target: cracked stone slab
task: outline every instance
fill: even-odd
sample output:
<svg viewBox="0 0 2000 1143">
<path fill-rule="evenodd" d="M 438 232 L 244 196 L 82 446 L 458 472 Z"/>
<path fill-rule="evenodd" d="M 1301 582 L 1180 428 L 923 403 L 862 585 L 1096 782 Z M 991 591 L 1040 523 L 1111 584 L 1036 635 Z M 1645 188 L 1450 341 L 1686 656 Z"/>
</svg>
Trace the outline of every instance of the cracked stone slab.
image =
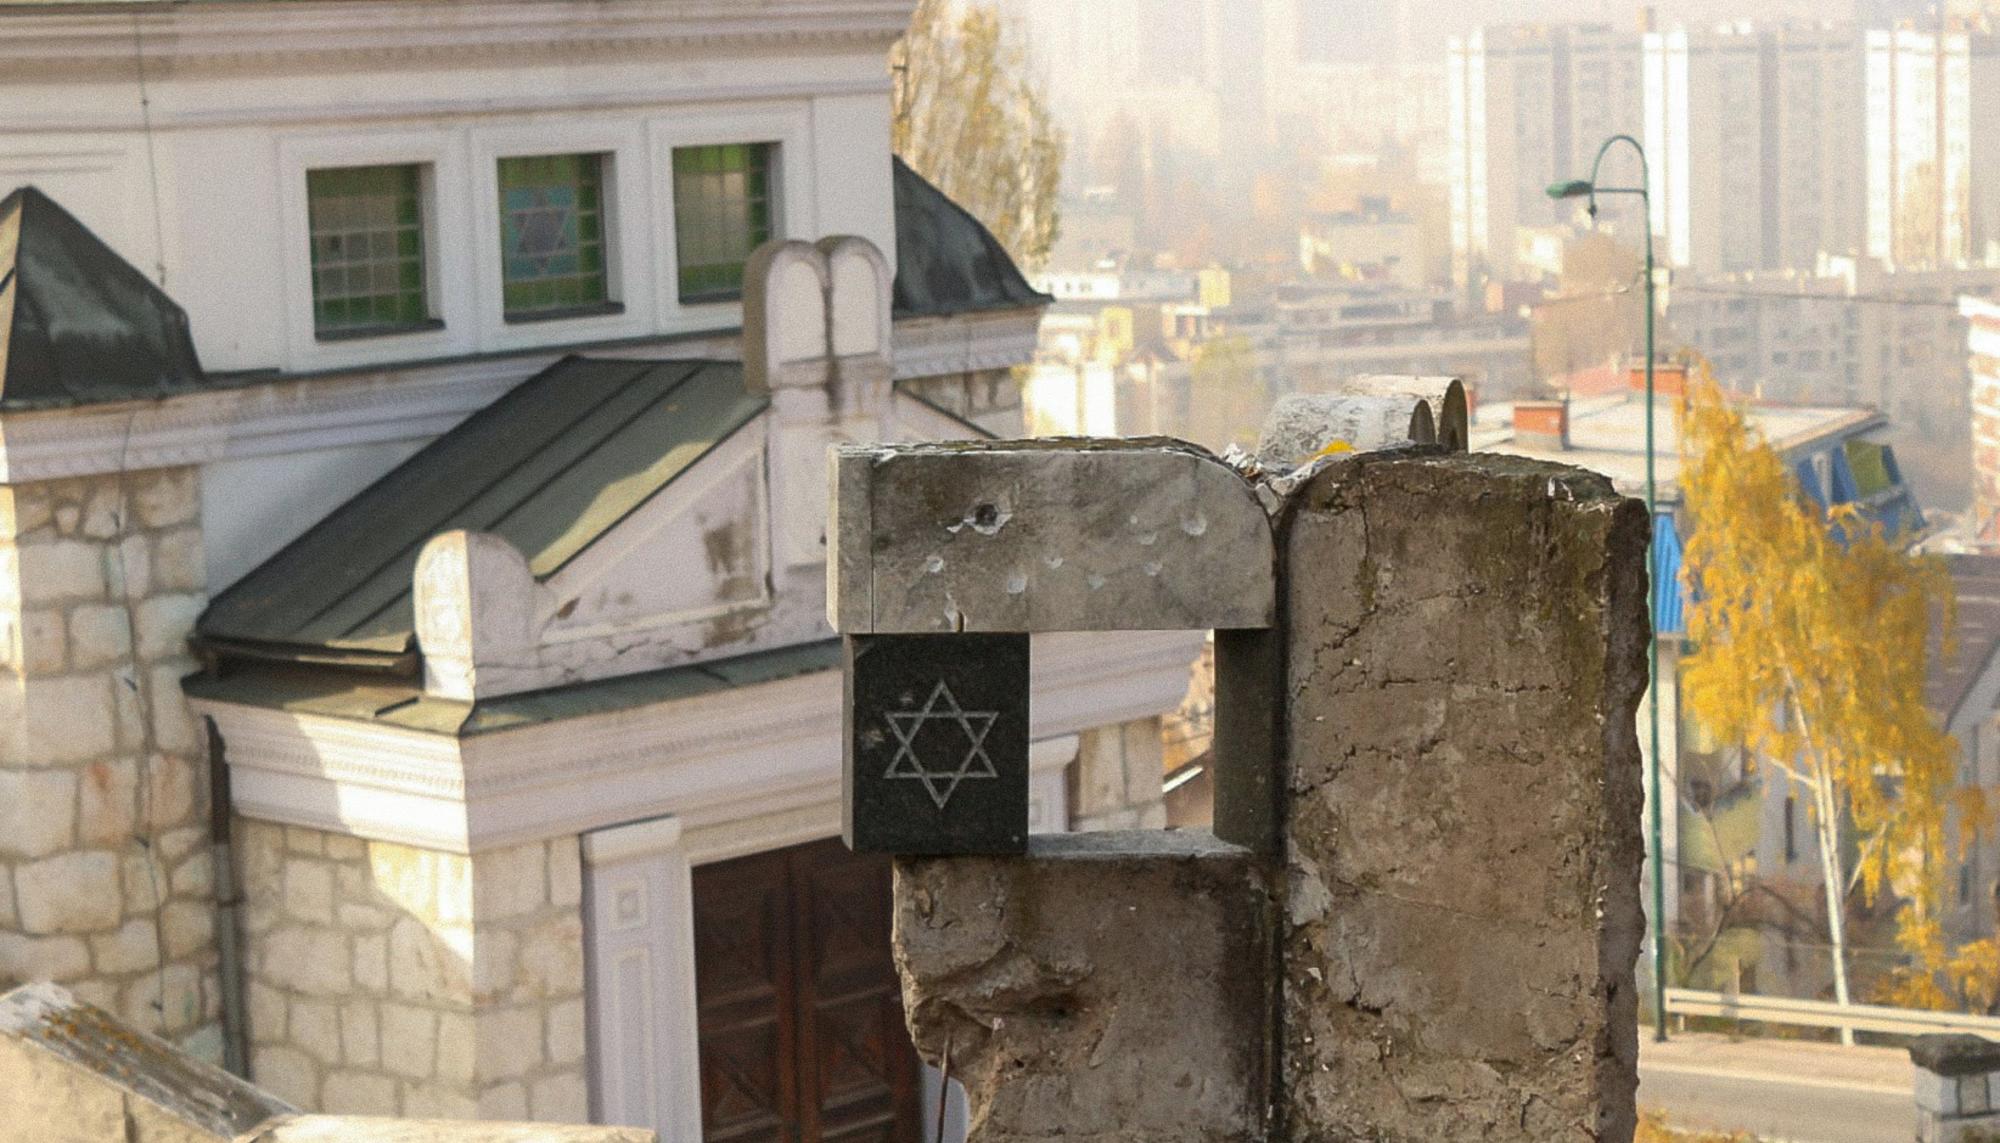
<svg viewBox="0 0 2000 1143">
<path fill-rule="evenodd" d="M 1273 622 L 1275 594 L 1272 527 L 1249 482 L 1222 461 L 1195 446 L 1164 440 L 1071 440 L 836 446 L 830 460 L 834 517 L 829 532 L 829 620 L 845 634 L 1264 628 Z"/>
</svg>

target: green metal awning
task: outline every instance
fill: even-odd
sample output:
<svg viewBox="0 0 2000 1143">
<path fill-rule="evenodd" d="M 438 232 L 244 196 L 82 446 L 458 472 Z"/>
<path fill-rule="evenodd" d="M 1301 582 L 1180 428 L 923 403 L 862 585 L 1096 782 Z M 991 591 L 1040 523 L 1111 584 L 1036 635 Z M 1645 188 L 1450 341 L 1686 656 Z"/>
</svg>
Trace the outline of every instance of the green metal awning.
<svg viewBox="0 0 2000 1143">
<path fill-rule="evenodd" d="M 197 624 L 195 638 L 211 651 L 248 657 L 409 669 L 415 648 L 411 577 L 422 546 L 441 532 L 462 529 L 499 534 L 523 553 L 535 578 L 545 580 L 765 409 L 769 398 L 746 393 L 740 362 L 638 361 L 569 357 L 524 382 L 410 458 L 217 597 Z"/>
</svg>

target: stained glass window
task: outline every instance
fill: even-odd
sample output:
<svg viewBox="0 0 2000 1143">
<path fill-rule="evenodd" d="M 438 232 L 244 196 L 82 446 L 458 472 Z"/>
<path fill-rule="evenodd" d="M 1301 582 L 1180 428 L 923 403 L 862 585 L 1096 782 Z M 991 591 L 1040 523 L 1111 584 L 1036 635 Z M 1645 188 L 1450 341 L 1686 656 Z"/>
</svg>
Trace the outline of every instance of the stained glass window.
<svg viewBox="0 0 2000 1143">
<path fill-rule="evenodd" d="M 674 188 L 680 295 L 681 302 L 727 300 L 741 295 L 745 263 L 752 251 L 776 233 L 773 159 L 777 148 L 771 144 L 734 144 L 680 148 L 674 151 Z"/>
<path fill-rule="evenodd" d="M 421 167 L 415 165 L 392 165 L 308 171 L 308 220 L 316 333 L 325 338 L 429 326 L 432 316 L 426 291 Z"/>
<path fill-rule="evenodd" d="M 605 163 L 602 155 L 582 154 L 502 159 L 498 164 L 504 311 L 509 319 L 600 307 L 608 302 L 604 208 L 602 190 Z"/>
</svg>

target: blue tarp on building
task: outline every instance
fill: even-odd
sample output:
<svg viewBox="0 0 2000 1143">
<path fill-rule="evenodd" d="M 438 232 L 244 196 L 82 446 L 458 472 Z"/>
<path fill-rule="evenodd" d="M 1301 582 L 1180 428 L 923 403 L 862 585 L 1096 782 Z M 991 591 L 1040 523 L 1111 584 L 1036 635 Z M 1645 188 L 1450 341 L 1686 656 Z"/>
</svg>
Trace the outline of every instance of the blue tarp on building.
<svg viewBox="0 0 2000 1143">
<path fill-rule="evenodd" d="M 1654 594 L 1653 619 L 1655 634 L 1661 636 L 1685 634 L 1685 585 L 1682 581 L 1683 548 L 1671 513 L 1658 513 L 1654 519 L 1654 530 L 1651 554 L 1651 571 L 1656 589 Z"/>
</svg>

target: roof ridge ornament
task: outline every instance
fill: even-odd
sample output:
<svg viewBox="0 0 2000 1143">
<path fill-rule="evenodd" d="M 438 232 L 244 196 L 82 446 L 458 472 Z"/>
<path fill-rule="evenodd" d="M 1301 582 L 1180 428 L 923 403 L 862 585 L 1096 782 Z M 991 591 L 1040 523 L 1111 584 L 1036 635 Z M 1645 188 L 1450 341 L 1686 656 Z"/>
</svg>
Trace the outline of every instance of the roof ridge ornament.
<svg viewBox="0 0 2000 1143">
<path fill-rule="evenodd" d="M 885 380 L 894 375 L 890 309 L 894 274 L 881 250 L 864 237 L 837 234 L 813 243 L 795 239 L 769 241 L 753 252 L 746 266 L 744 292 L 744 354 L 746 390 L 756 394 L 791 388 L 823 388 L 835 382 Z"/>
</svg>

